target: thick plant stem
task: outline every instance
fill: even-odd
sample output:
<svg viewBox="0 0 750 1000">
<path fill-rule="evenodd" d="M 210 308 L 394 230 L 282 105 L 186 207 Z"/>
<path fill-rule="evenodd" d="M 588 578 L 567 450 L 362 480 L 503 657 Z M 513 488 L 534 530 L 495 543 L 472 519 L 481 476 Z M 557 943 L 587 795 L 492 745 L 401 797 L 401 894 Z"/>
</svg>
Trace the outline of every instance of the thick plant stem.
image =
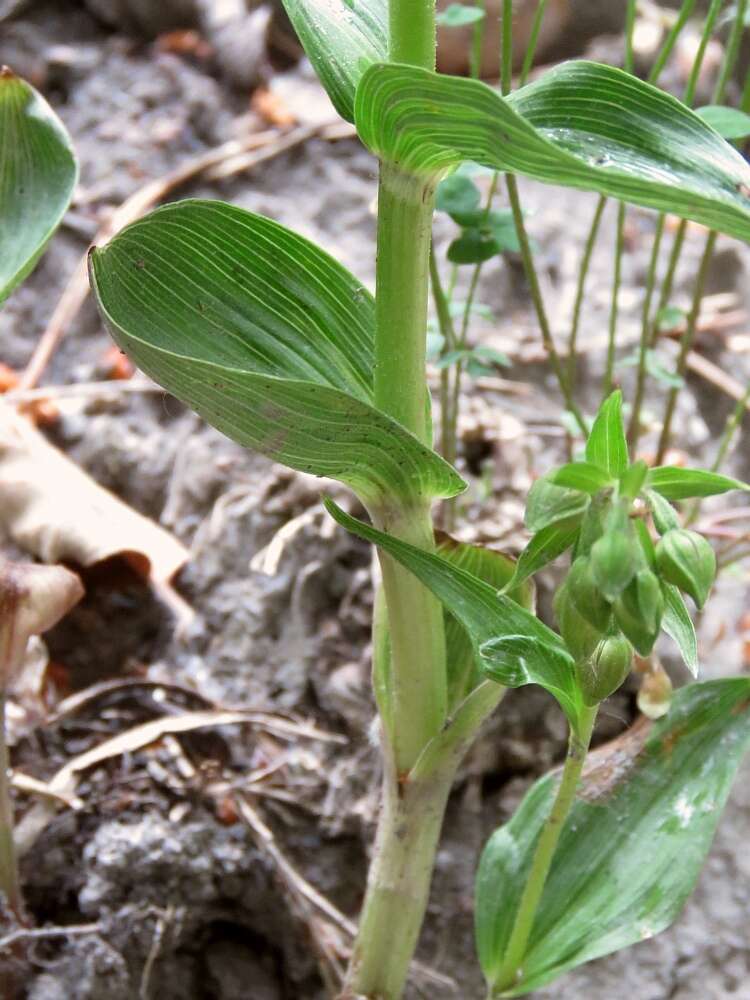
<svg viewBox="0 0 750 1000">
<path fill-rule="evenodd" d="M 434 190 L 431 184 L 384 163 L 380 170 L 376 280 L 376 322 L 374 392 L 376 406 L 428 444 L 427 411 L 427 392 L 425 374 L 428 276 Z"/>
<path fill-rule="evenodd" d="M 409 782 L 409 773 L 426 747 L 443 731 L 448 710 L 443 612 L 440 603 L 416 578 L 392 559 L 380 553 L 388 633 L 384 634 L 384 612 L 380 606 L 377 639 L 376 687 L 383 725 L 384 786 L 379 827 L 359 929 L 343 995 L 399 1000 L 423 918 L 438 838 L 452 774 L 441 781 Z M 376 406 L 429 445 L 431 436 L 425 369 L 428 282 L 434 186 L 384 162 L 380 169 L 376 281 L 376 322 L 374 390 Z M 389 59 L 434 69 L 435 51 L 434 0 L 391 0 L 389 7 Z M 377 527 L 420 547 L 433 548 L 434 538 L 429 498 L 407 504 L 395 498 L 370 512 Z"/>
<path fill-rule="evenodd" d="M 389 0 L 389 61 L 414 65 L 433 70 L 435 66 L 436 49 L 435 0 Z"/>
<path fill-rule="evenodd" d="M 447 800 L 458 765 L 481 725 L 502 698 L 505 689 L 492 682 L 484 682 L 472 693 L 458 710 L 451 724 L 431 743 L 410 775 L 400 783 L 392 771 L 386 770 L 381 811 L 359 931 L 346 984 L 341 1000 L 363 997 L 373 1000 L 400 1000 L 426 908 L 435 856 Z"/>
<path fill-rule="evenodd" d="M 353 955 L 349 981 L 342 997 L 366 997 L 373 1000 L 397 1000 L 401 997 L 425 912 L 436 851 L 450 785 L 447 780 L 401 785 L 390 775 L 385 777 L 380 819 L 369 876 L 367 893 Z"/>
<path fill-rule="evenodd" d="M 579 734 L 570 733 L 568 751 L 559 787 L 550 813 L 538 841 L 527 881 L 520 901 L 513 928 L 500 971 L 493 986 L 494 995 L 499 995 L 514 984 L 521 968 L 538 908 L 564 824 L 574 803 L 577 789 L 588 749 L 598 708 L 585 709 Z"/>
<path fill-rule="evenodd" d="M 425 372 L 427 301 L 433 191 L 429 185 L 385 163 L 381 167 L 378 225 L 378 252 L 376 276 L 376 347 L 375 400 L 378 408 L 395 419 L 428 444 L 428 401 Z M 380 554 L 388 614 L 392 662 L 388 736 L 398 773 L 405 774 L 411 767 L 426 744 L 443 726 L 446 709 L 446 684 L 443 614 L 440 603 L 415 577 L 388 556 Z M 371 512 L 377 527 L 422 548 L 433 548 L 433 531 L 429 500 L 404 508 L 396 499 L 388 506 Z"/>
<path fill-rule="evenodd" d="M 17 863 L 13 838 L 13 814 L 11 794 L 8 772 L 10 767 L 6 740 L 5 719 L 5 692 L 0 695 L 0 890 L 4 895 L 10 909 L 20 918 L 22 914 L 22 901 Z"/>
</svg>

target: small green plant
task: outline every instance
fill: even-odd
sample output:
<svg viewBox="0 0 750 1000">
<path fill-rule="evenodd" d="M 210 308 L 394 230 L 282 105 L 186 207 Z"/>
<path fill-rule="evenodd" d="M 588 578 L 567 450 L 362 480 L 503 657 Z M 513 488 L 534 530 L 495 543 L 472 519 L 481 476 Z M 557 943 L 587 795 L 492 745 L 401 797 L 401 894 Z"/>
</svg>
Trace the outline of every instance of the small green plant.
<svg viewBox="0 0 750 1000">
<path fill-rule="evenodd" d="M 380 161 L 376 297 L 319 248 L 277 223 L 217 201 L 186 201 L 161 208 L 91 253 L 90 274 L 99 309 L 116 342 L 151 376 L 235 440 L 293 468 L 342 481 L 356 493 L 372 519 L 367 525 L 326 501 L 329 512 L 343 527 L 378 546 L 382 576 L 373 625 L 373 683 L 381 724 L 383 788 L 378 829 L 359 930 L 341 998 L 401 998 L 424 915 L 443 813 L 459 761 L 508 688 L 536 683 L 555 697 L 570 726 L 569 751 L 561 776 L 549 775 L 532 787 L 515 816 L 490 839 L 479 866 L 476 902 L 476 942 L 490 997 L 522 995 L 551 981 L 567 969 L 656 933 L 672 921 L 695 883 L 740 757 L 750 741 L 750 679 L 741 678 L 691 684 L 676 693 L 670 710 L 632 740 L 627 763 L 577 795 L 598 707 L 627 678 L 635 652 L 647 658 L 662 630 L 676 641 L 690 670 L 697 672 L 696 637 L 683 593 L 702 606 L 714 577 L 714 560 L 706 541 L 683 525 L 674 503 L 747 487 L 717 472 L 648 465 L 629 454 L 619 392 L 609 392 L 590 429 L 546 324 L 514 176 L 518 173 L 675 214 L 745 240 L 750 239 L 750 168 L 733 147 L 684 103 L 618 69 L 587 62 L 566 63 L 516 91 L 510 89 L 510 2 L 505 2 L 502 93 L 478 81 L 435 74 L 435 9 L 429 0 L 286 0 L 286 8 L 333 103 Z M 434 451 L 425 373 L 432 217 L 438 184 L 448 176 L 440 201 L 474 248 L 518 240 L 552 366 L 585 445 L 584 455 L 541 478 L 529 495 L 526 520 L 532 538 L 516 565 L 495 553 L 434 534 L 432 507 L 466 487 L 450 462 Z M 535 617 L 529 578 L 569 550 L 572 564 L 555 601 L 560 634 Z M 470 161 L 505 177 L 513 220 L 481 205 L 459 169 Z M 464 336 L 450 338 L 450 303 L 439 291 L 435 301 L 445 346 L 443 372 L 473 359 Z M 615 857 L 618 892 L 610 891 Z"/>
</svg>

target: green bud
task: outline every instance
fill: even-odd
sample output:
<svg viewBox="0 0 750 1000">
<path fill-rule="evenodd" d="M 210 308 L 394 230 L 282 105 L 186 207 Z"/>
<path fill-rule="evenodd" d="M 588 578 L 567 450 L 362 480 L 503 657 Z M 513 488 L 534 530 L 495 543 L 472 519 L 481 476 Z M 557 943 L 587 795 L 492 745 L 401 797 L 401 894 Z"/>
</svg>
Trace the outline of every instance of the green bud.
<svg viewBox="0 0 750 1000">
<path fill-rule="evenodd" d="M 622 635 L 610 635 L 601 640 L 589 658 L 576 664 L 577 677 L 583 694 L 584 702 L 589 706 L 596 705 L 619 689 L 629 674 L 632 662 L 632 647 Z"/>
<path fill-rule="evenodd" d="M 554 604 L 561 635 L 570 653 L 576 661 L 584 660 L 592 654 L 602 637 L 602 632 L 593 626 L 579 614 L 571 600 L 567 591 L 567 587 L 563 586 L 556 595 Z"/>
<path fill-rule="evenodd" d="M 627 586 L 633 577 L 636 567 L 634 539 L 631 527 L 627 523 L 623 530 L 608 530 L 591 548 L 591 566 L 594 582 L 608 601 L 613 602 Z"/>
<path fill-rule="evenodd" d="M 673 529 L 666 532 L 656 545 L 656 554 L 658 570 L 663 579 L 689 594 L 694 600 L 698 608 L 702 608 L 707 598 L 716 575 L 716 557 L 710 544 L 698 533 L 685 529 Z"/>
<path fill-rule="evenodd" d="M 658 636 L 664 609 L 664 600 L 658 578 L 648 569 L 639 571 L 614 604 L 615 619 L 621 630 L 639 653 L 646 657 L 651 651 Z"/>
<path fill-rule="evenodd" d="M 595 583 L 588 558 L 581 556 L 574 561 L 567 577 L 566 582 L 567 593 L 578 614 L 584 618 L 602 634 L 606 632 L 611 620 L 611 606 Z"/>
</svg>

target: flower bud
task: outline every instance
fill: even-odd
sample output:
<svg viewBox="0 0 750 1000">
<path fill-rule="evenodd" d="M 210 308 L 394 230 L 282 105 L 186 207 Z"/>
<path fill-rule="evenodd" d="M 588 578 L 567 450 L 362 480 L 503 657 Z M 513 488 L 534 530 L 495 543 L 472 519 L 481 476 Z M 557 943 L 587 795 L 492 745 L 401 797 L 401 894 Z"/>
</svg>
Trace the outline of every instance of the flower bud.
<svg viewBox="0 0 750 1000">
<path fill-rule="evenodd" d="M 604 597 L 610 602 L 615 600 L 629 583 L 635 573 L 635 548 L 632 530 L 609 530 L 591 548 L 591 568 L 595 584 L 601 591 Z"/>
<path fill-rule="evenodd" d="M 716 575 L 716 558 L 711 545 L 698 533 L 685 529 L 673 529 L 666 532 L 656 545 L 656 554 L 658 570 L 663 578 L 691 596 L 698 608 L 702 608 L 707 598 Z"/>
<path fill-rule="evenodd" d="M 657 664 L 644 675 L 637 697 L 637 704 L 640 711 L 650 719 L 659 719 L 668 713 L 671 704 L 672 690 L 672 684 L 669 677 L 661 666 Z"/>
<path fill-rule="evenodd" d="M 579 614 L 571 600 L 567 591 L 567 587 L 563 586 L 558 592 L 555 599 L 555 609 L 562 637 L 570 653 L 576 661 L 583 660 L 591 655 L 602 637 L 602 631 L 598 630 Z"/>
<path fill-rule="evenodd" d="M 652 650 L 659 633 L 664 609 L 664 600 L 658 578 L 648 568 L 639 571 L 614 604 L 613 609 L 618 626 L 641 656 L 647 656 Z"/>
<path fill-rule="evenodd" d="M 576 559 L 573 563 L 566 579 L 566 587 L 569 597 L 577 612 L 601 633 L 605 633 L 611 621 L 611 606 L 594 581 L 589 559 L 583 556 Z"/>
<path fill-rule="evenodd" d="M 589 706 L 594 706 L 618 690 L 627 677 L 632 665 L 632 649 L 629 643 L 621 634 L 607 636 L 601 640 L 589 658 L 576 664 L 577 677 L 583 694 L 584 702 Z"/>
</svg>

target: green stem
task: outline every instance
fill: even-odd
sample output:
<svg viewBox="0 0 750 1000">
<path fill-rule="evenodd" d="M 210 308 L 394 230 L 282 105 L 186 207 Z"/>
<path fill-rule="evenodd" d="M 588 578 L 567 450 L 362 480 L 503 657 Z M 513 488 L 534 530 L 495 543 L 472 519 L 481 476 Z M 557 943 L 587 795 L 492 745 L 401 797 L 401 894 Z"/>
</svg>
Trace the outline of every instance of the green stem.
<svg viewBox="0 0 750 1000">
<path fill-rule="evenodd" d="M 645 395 L 647 354 L 651 343 L 651 304 L 656 281 L 656 277 L 659 255 L 666 217 L 662 214 L 658 217 L 649 265 L 642 315 L 641 333 L 635 395 L 627 437 L 634 455 L 638 444 L 641 427 L 641 411 Z"/>
<path fill-rule="evenodd" d="M 614 377 L 616 338 L 619 313 L 619 293 L 620 293 L 624 244 L 625 204 L 621 201 L 618 206 L 612 291 L 608 333 L 608 343 L 603 393 L 603 398 L 608 397 L 612 390 L 614 382 Z"/>
<path fill-rule="evenodd" d="M 342 1000 L 365 997 L 369 1000 L 397 1000 L 401 997 L 425 912 L 436 851 L 451 782 L 446 779 L 403 786 L 387 776 L 384 783 L 381 811 L 369 875 L 367 893 Z"/>
<path fill-rule="evenodd" d="M 520 76 L 519 85 L 522 86 L 527 82 L 528 76 L 531 70 L 536 51 L 540 32 L 548 4 L 549 0 L 539 0 L 534 19 L 527 48 L 525 53 Z"/>
<path fill-rule="evenodd" d="M 433 192 L 424 182 L 382 163 L 379 200 L 376 287 L 375 400 L 377 407 L 429 444 L 427 421 L 428 400 L 425 372 L 427 302 Z M 387 605 L 392 657 L 390 714 L 392 721 L 391 740 L 399 774 L 408 771 L 427 742 L 440 730 L 445 719 L 447 691 L 442 607 L 437 599 L 405 569 L 381 552 L 380 559 Z M 370 511 L 378 528 L 427 550 L 434 545 L 429 500 L 402 510 L 397 503 Z"/>
<path fill-rule="evenodd" d="M 601 219 L 608 199 L 604 196 L 599 197 L 586 242 L 579 272 L 572 320 L 568 346 L 567 379 L 571 392 L 575 391 L 577 372 L 577 340 L 584 297 L 586 281 L 594 248 L 599 231 Z"/>
<path fill-rule="evenodd" d="M 750 386 L 749 384 L 743 395 L 738 402 L 725 427 L 717 454 L 711 467 L 711 472 L 718 472 L 722 466 L 732 443 L 746 413 L 750 399 Z"/>
<path fill-rule="evenodd" d="M 478 79 L 481 74 L 482 53 L 486 18 L 486 7 L 485 0 L 475 0 L 475 7 L 484 12 L 485 16 L 476 22 L 473 29 L 472 38 L 472 44 L 470 56 L 470 74 L 472 78 Z"/>
<path fill-rule="evenodd" d="M 693 104 L 704 60 L 707 47 L 713 33 L 724 0 L 712 0 L 706 18 L 691 72 L 687 83 L 684 98 L 684 103 L 689 106 Z"/>
<path fill-rule="evenodd" d="M 684 0 L 676 20 L 671 28 L 648 76 L 648 82 L 656 83 L 664 68 L 685 25 L 691 16 L 697 0 Z"/>
<path fill-rule="evenodd" d="M 453 322 L 450 312 L 450 304 L 443 287 L 433 246 L 430 252 L 429 264 L 430 274 L 430 283 L 439 332 L 443 340 L 444 352 L 456 350 L 457 339 Z M 450 371 L 447 367 L 441 369 L 441 387 L 440 391 L 441 411 L 440 453 L 451 464 L 455 464 L 455 448 L 450 438 L 450 384 L 449 375 Z"/>
<path fill-rule="evenodd" d="M 390 771 L 386 770 L 381 811 L 369 876 L 367 893 L 346 985 L 340 1000 L 400 1000 L 426 908 L 435 855 L 448 796 L 459 764 L 482 724 L 492 712 L 504 694 L 504 687 L 486 681 L 472 693 L 458 710 L 452 723 L 428 746 L 413 771 L 402 782 Z"/>
<path fill-rule="evenodd" d="M 506 182 L 510 204 L 520 245 L 522 260 L 544 345 L 553 371 L 556 377 L 567 408 L 574 418 L 584 436 L 589 432 L 582 414 L 573 398 L 567 378 L 553 339 L 536 271 L 531 248 L 523 217 L 515 175 L 506 174 Z"/>
<path fill-rule="evenodd" d="M 681 254 L 688 222 L 682 220 L 677 231 L 660 296 L 656 317 L 652 320 L 645 312 L 641 336 L 636 392 L 628 433 L 628 439 L 633 449 L 637 446 L 640 433 L 640 420 L 646 381 L 646 353 L 655 343 L 658 332 L 658 314 L 667 304 L 673 285 L 674 277 Z M 693 106 L 696 91 L 708 44 L 713 33 L 723 0 L 712 0 L 703 28 L 699 45 L 685 91 L 683 101 L 689 106 Z M 669 49 L 663 59 L 658 59 L 649 78 L 650 82 L 656 82 L 668 55 L 695 4 L 687 0 L 683 5 L 677 20 L 662 51 Z M 736 50 L 733 55 L 734 42 L 725 54 L 724 65 L 719 77 L 725 77 L 720 89 L 718 83 L 714 96 L 718 100 L 722 99 L 729 73 L 724 74 L 728 66 L 730 72 L 736 58 Z M 658 230 L 659 242 L 664 228 L 664 215 L 659 217 Z M 646 304 L 650 310 L 651 295 L 647 291 Z M 656 275 L 649 270 L 649 280 Z M 652 265 L 657 264 L 652 256 Z M 740 0 L 744 5 L 748 0 Z"/>
<path fill-rule="evenodd" d="M 453 464 L 457 455 L 457 426 L 463 370 L 463 362 L 459 359 L 454 366 L 452 387 L 448 390 L 450 396 L 447 411 L 449 423 L 446 439 L 448 446 L 447 451 L 443 451 L 443 457 Z M 473 269 L 462 316 L 459 337 L 454 337 L 455 347 L 460 350 L 466 347 L 473 306 L 484 262 L 479 262 Z M 499 174 L 495 172 L 492 177 L 482 217 L 487 219 L 491 210 L 498 183 Z M 445 502 L 446 520 L 446 530 L 451 531 L 455 517 L 457 498 L 451 498 Z"/>
<path fill-rule="evenodd" d="M 389 44 L 388 49 L 389 61 L 413 65 L 432 70 L 435 70 L 436 44 L 435 0 L 389 0 Z"/>
<path fill-rule="evenodd" d="M 501 968 L 493 986 L 495 995 L 499 995 L 513 986 L 521 968 L 538 908 L 564 824 L 574 803 L 577 790 L 599 706 L 585 710 L 579 735 L 570 733 L 568 751 L 556 797 L 537 844 L 527 881 L 525 885 Z"/>
<path fill-rule="evenodd" d="M 22 915 L 22 900 L 19 875 L 13 837 L 14 825 L 11 791 L 9 779 L 9 758 L 6 737 L 6 699 L 4 691 L 0 695 L 0 890 L 5 896 L 8 906 L 20 919 Z"/>
<path fill-rule="evenodd" d="M 405 173 L 384 162 L 380 169 L 376 279 L 376 316 L 374 393 L 376 406 L 428 444 L 426 411 L 427 393 L 425 377 L 428 269 L 434 190 L 424 181 Z"/>
<path fill-rule="evenodd" d="M 513 0 L 503 0 L 501 27 L 501 52 L 500 57 L 501 61 L 500 72 L 501 93 L 504 97 L 509 94 L 512 88 L 512 67 L 513 59 L 512 36 L 513 4 Z"/>
<path fill-rule="evenodd" d="M 694 286 L 694 293 L 685 331 L 681 337 L 676 374 L 683 378 L 687 368 L 687 359 L 693 344 L 702 303 L 708 271 L 717 239 L 717 232 L 711 232 L 708 236 Z M 672 422 L 680 389 L 676 387 L 669 390 L 657 452 L 656 462 L 657 466 L 662 463 L 670 442 Z"/>
<path fill-rule="evenodd" d="M 443 731 L 447 712 L 447 688 L 443 613 L 441 604 L 414 576 L 385 554 L 380 553 L 386 609 L 379 605 L 375 636 L 375 682 L 383 723 L 384 788 L 379 827 L 360 924 L 343 996 L 399 1000 L 423 918 L 442 819 L 453 774 L 425 782 L 410 782 L 409 773 L 430 742 Z M 374 394 L 376 406 L 430 445 L 429 406 L 425 369 L 427 308 L 434 187 L 392 165 L 381 162 L 378 209 Z M 390 0 L 389 9 L 389 59 L 433 69 L 435 64 L 435 0 Z M 396 499 L 370 512 L 377 527 L 427 550 L 435 546 L 429 500 L 404 506 Z"/>
<path fill-rule="evenodd" d="M 637 0 L 628 0 L 626 11 L 625 54 L 624 67 L 625 71 L 632 74 L 634 70 L 634 35 L 636 16 Z"/>
<path fill-rule="evenodd" d="M 456 416 L 453 411 L 453 393 L 450 367 L 443 367 L 440 371 L 440 405 L 441 409 L 440 430 L 440 453 L 449 464 L 455 465 L 457 455 Z M 445 349 L 451 351 L 456 348 L 457 338 L 452 318 L 450 314 L 450 305 L 441 281 L 433 245 L 430 252 L 430 282 L 439 330 L 444 342 Z M 444 501 L 441 510 L 443 528 L 449 532 L 453 530 L 456 507 L 456 497 Z M 453 379 L 457 379 L 457 372 L 453 371 Z"/>
<path fill-rule="evenodd" d="M 737 6 L 721 66 L 712 97 L 711 103 L 716 104 L 723 102 L 728 84 L 737 62 L 740 50 L 743 34 L 745 30 L 745 17 L 747 5 L 747 0 L 738 0 Z"/>
</svg>

